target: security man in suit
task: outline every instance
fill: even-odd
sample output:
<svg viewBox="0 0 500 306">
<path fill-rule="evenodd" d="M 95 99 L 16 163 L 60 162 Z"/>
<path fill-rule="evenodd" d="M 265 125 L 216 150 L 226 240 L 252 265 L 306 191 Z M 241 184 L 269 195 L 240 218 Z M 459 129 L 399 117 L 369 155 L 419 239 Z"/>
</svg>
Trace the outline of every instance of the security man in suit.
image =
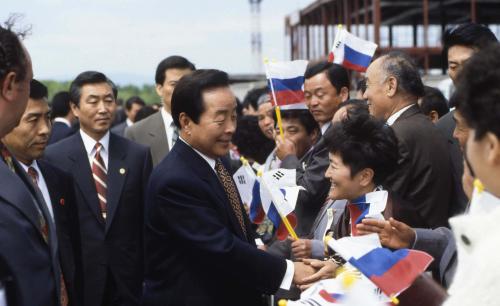
<svg viewBox="0 0 500 306">
<path fill-rule="evenodd" d="M 181 77 L 195 70 L 195 66 L 185 58 L 180 56 L 170 56 L 160 62 L 157 67 L 155 76 L 156 88 L 157 94 L 161 97 L 163 108 L 158 112 L 132 126 L 125 129 L 125 137 L 138 143 L 148 146 L 150 149 L 153 162 L 153 166 L 156 166 L 168 153 L 173 146 L 178 136 L 178 129 L 175 125 L 171 113 L 171 102 L 173 90 Z"/>
<path fill-rule="evenodd" d="M 2 246 L 0 250 L 0 281 L 5 289 L 9 305 L 30 306 L 60 305 L 60 274 L 57 259 L 57 242 L 54 224 L 50 221 L 48 212 L 43 205 L 41 194 L 36 192 L 25 173 L 6 148 L 0 143 L 0 225 L 0 239 Z M 33 74 L 30 56 L 15 33 L 8 27 L 0 27 L 0 49 L 5 51 L 0 54 L 0 139 L 9 133 L 19 122 L 28 102 L 31 81 Z M 12 19 L 5 24 L 12 26 Z"/>
<path fill-rule="evenodd" d="M 47 88 L 34 78 L 31 82 L 30 97 L 27 107 L 18 126 L 5 136 L 2 141 L 13 157 L 17 159 L 21 167 L 31 179 L 34 187 L 40 191 L 49 212 L 51 221 L 56 225 L 58 244 L 58 255 L 67 296 L 68 305 L 79 305 L 81 298 L 82 273 L 79 224 L 71 177 L 66 173 L 43 161 L 39 161 L 46 147 L 50 133 L 50 112 L 47 100 Z"/>
<path fill-rule="evenodd" d="M 72 111 L 81 123 L 79 132 L 47 148 L 46 159 L 72 175 L 77 203 L 80 225 L 84 278 L 84 305 L 90 306 L 103 305 L 139 305 L 143 280 L 143 253 L 142 249 L 143 215 L 143 200 L 145 192 L 145 185 L 148 180 L 151 169 L 151 160 L 148 148 L 109 132 L 116 106 L 117 91 L 115 85 L 104 74 L 94 71 L 87 71 L 78 75 L 71 84 L 70 89 Z"/>
</svg>

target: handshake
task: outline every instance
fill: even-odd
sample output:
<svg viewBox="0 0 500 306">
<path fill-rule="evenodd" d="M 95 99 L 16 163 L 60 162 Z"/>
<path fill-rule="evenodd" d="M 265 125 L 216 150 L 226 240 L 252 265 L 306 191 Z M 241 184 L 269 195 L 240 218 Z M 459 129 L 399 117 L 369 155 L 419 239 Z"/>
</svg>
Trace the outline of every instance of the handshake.
<svg viewBox="0 0 500 306">
<path fill-rule="evenodd" d="M 303 291 L 311 286 L 316 282 L 321 280 L 335 277 L 335 273 L 338 267 L 337 264 L 330 260 L 303 259 L 299 262 L 294 262 L 295 271 L 294 272 L 293 282 L 299 289 Z"/>
</svg>

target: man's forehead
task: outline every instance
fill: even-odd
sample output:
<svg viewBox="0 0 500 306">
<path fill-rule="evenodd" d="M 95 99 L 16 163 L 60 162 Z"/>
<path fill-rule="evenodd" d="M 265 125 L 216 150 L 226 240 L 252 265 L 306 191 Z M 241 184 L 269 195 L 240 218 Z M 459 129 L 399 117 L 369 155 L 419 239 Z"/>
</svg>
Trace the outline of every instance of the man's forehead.
<svg viewBox="0 0 500 306">
<path fill-rule="evenodd" d="M 96 94 L 103 95 L 111 94 L 113 93 L 111 85 L 105 82 L 101 82 L 103 83 L 94 83 L 86 84 L 82 86 L 82 93 L 85 93 L 89 95 L 98 95 Z"/>
<path fill-rule="evenodd" d="M 47 100 L 43 98 L 44 99 L 35 99 L 29 98 L 27 106 L 24 115 L 32 114 L 47 113 L 50 111 Z"/>
</svg>

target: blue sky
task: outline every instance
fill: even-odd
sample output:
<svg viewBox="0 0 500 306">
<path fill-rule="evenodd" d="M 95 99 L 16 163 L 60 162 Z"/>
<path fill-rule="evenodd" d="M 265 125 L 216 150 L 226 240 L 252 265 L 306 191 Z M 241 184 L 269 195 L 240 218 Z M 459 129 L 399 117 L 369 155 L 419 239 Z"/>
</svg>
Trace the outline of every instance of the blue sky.
<svg viewBox="0 0 500 306">
<path fill-rule="evenodd" d="M 104 72 L 119 84 L 141 84 L 154 82 L 154 71 L 159 61 L 167 56 L 175 54 L 183 55 L 196 64 L 198 68 L 217 68 L 233 73 L 244 73 L 253 72 L 250 42 L 251 21 L 249 0 L 216 0 L 212 1 L 192 0 L 86 0 L 19 0 L 3 2 L 0 20 L 5 20 L 10 13 L 20 13 L 24 15 L 20 25 L 32 25 L 32 35 L 24 40 L 33 60 L 35 77 L 41 79 L 70 80 L 80 72 L 86 70 L 98 70 Z M 261 7 L 261 22 L 263 46 L 263 55 L 273 59 L 285 59 L 284 16 L 310 4 L 314 0 L 263 0 Z"/>
</svg>

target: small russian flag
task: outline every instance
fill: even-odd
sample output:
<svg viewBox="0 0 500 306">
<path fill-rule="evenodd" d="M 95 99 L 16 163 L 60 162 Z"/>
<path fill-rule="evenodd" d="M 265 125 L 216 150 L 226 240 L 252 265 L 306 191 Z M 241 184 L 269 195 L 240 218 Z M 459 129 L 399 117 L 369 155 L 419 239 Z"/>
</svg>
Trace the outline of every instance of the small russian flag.
<svg viewBox="0 0 500 306">
<path fill-rule="evenodd" d="M 250 206 L 250 219 L 252 223 L 256 224 L 260 224 L 264 220 L 265 214 L 261 201 L 260 192 L 260 186 L 259 179 L 255 179 L 254 185 L 252 189 L 252 200 Z"/>
<path fill-rule="evenodd" d="M 365 72 L 370 63 L 373 56 L 377 48 L 377 44 L 357 37 L 353 35 L 343 28 L 337 32 L 331 52 L 329 54 L 329 61 L 335 63 L 339 64 L 349 69 L 361 72 Z"/>
<path fill-rule="evenodd" d="M 329 246 L 353 266 L 355 267 L 376 285 L 389 297 L 397 295 L 409 287 L 418 276 L 425 271 L 434 258 L 425 252 L 415 250 L 401 249 L 393 252 L 387 248 L 382 248 L 377 234 L 369 234 L 369 235 L 353 237 L 345 237 L 338 240 L 331 239 L 327 242 Z"/>
<path fill-rule="evenodd" d="M 275 106 L 279 106 L 283 109 L 306 109 L 303 90 L 304 78 L 304 74 L 308 64 L 308 61 L 304 60 L 295 60 L 297 61 L 273 62 L 268 62 L 266 65 L 266 73 L 268 81 L 268 86 L 272 93 L 272 101 Z"/>
</svg>

